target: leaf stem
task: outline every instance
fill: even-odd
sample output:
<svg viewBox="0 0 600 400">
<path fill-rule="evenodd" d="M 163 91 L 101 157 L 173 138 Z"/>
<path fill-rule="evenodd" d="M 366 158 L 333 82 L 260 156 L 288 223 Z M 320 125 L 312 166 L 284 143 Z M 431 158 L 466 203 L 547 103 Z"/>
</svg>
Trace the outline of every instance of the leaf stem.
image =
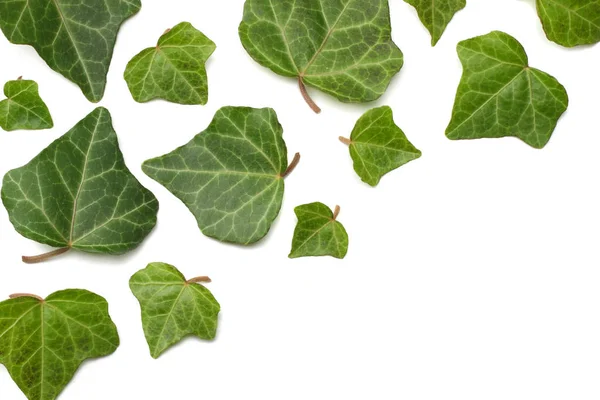
<svg viewBox="0 0 600 400">
<path fill-rule="evenodd" d="M 339 214 L 341 210 L 340 206 L 338 205 L 336 205 L 333 215 L 333 220 L 335 221 L 339 215 Z"/>
<path fill-rule="evenodd" d="M 300 154 L 301 153 L 296 153 L 292 161 L 289 165 L 286 170 L 281 176 L 281 178 L 285 178 L 295 169 L 299 162 L 301 157 Z"/>
<path fill-rule="evenodd" d="M 313 111 L 318 114 L 322 112 L 320 108 L 312 99 L 308 93 L 305 85 L 303 81 L 303 77 L 299 75 L 298 81 L 300 90 L 302 95 L 304 99 Z"/>
<path fill-rule="evenodd" d="M 65 253 L 70 250 L 70 247 L 64 247 L 66 248 L 61 248 L 42 254 L 34 256 L 22 256 L 22 262 L 29 264 L 33 264 L 43 262 L 54 257 Z"/>
<path fill-rule="evenodd" d="M 25 297 L 29 297 L 34 298 L 42 302 L 44 302 L 44 299 L 39 296 L 34 294 L 24 293 L 16 293 L 9 296 L 10 299 L 13 299 Z"/>
<path fill-rule="evenodd" d="M 339 139 L 341 142 L 347 145 L 351 145 L 352 143 L 351 139 L 349 139 L 345 137 L 340 136 Z"/>
<path fill-rule="evenodd" d="M 207 276 L 200 276 L 198 277 L 192 278 L 186 281 L 187 284 L 196 283 L 210 283 L 211 281 L 211 279 Z"/>
<path fill-rule="evenodd" d="M 23 79 L 23 76 L 20 76 L 16 79 L 19 81 Z"/>
</svg>

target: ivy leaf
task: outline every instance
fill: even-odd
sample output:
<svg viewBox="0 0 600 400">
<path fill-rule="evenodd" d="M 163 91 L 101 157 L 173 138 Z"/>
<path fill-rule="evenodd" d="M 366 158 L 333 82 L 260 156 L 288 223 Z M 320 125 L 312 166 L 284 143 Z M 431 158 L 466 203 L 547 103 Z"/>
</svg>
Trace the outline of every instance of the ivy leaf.
<svg viewBox="0 0 600 400">
<path fill-rule="evenodd" d="M 6 367 L 12 378 L 29 400 L 55 400 L 75 374 L 82 362 L 88 359 L 107 356 L 113 353 L 119 345 L 119 337 L 115 326 L 108 313 L 108 304 L 104 298 L 86 290 L 72 289 L 53 293 L 45 299 L 29 294 L 13 294 L 10 299 L 0 303 L 0 363 Z"/>
<path fill-rule="evenodd" d="M 506 33 L 495 31 L 486 35 L 466 40 L 458 44 L 458 52 L 464 71 L 457 93 L 452 118 L 446 132 L 448 138 L 455 139 L 497 138 L 511 136 L 517 137 L 534 148 L 542 148 L 548 143 L 560 117 L 566 111 L 568 104 L 568 96 L 563 86 L 553 77 L 539 70 L 529 67 L 527 55 L 521 44 L 514 38 Z"/>
<path fill-rule="evenodd" d="M 130 288 L 140 304 L 142 312 L 142 323 L 146 339 L 150 349 L 151 356 L 156 359 L 167 349 L 187 336 L 194 335 L 205 340 L 213 340 L 216 335 L 220 305 L 207 288 L 198 283 L 211 281 L 208 277 L 199 277 L 188 280 L 173 266 L 165 263 L 155 262 L 134 274 L 130 280 Z"/>
<path fill-rule="evenodd" d="M 243 20 L 239 28 L 240 37 L 243 45 L 254 60 L 282 76 L 297 78 L 304 98 L 316 113 L 321 111 L 307 93 L 305 84 L 321 90 L 343 102 L 358 103 L 373 101 L 379 98 L 386 90 L 393 76 L 397 74 L 403 65 L 403 54 L 392 40 L 388 0 L 294 0 L 282 1 L 260 0 L 246 0 Z"/>
<path fill-rule="evenodd" d="M 600 41 L 600 0 L 537 0 L 537 10 L 548 39 L 561 45 L 567 47 L 574 47 L 580 45 L 594 44 Z"/>
<path fill-rule="evenodd" d="M 30 263 L 39 262 L 73 249 L 93 253 L 121 254 L 136 247 L 149 233 L 156 223 L 158 203 L 153 194 L 142 186 L 126 167 L 118 143 L 109 112 L 104 108 L 97 108 L 67 133 L 55 141 L 25 166 L 8 172 L 4 177 L 2 189 L 2 199 L 14 227 L 21 235 L 38 242 L 60 248 L 49 253 L 33 257 L 23 257 L 23 261 Z"/>
<path fill-rule="evenodd" d="M 48 129 L 53 127 L 53 122 L 49 110 L 39 95 L 37 83 L 31 80 L 23 80 L 20 78 L 16 80 L 7 82 L 4 87 L 5 100 L 0 101 L 0 127 L 7 131 L 11 131 L 21 129 L 35 130 L 42 129 Z"/>
<path fill-rule="evenodd" d="M 157 46 L 143 50 L 128 63 L 124 76 L 133 97 L 137 102 L 146 102 L 158 98 L 181 104 L 206 104 L 208 100 L 208 84 L 205 64 L 216 48 L 215 44 L 201 32 L 196 29 L 188 22 L 182 22 L 164 33 L 159 40 Z"/>
<path fill-rule="evenodd" d="M 287 167 L 287 149 L 282 137 L 283 130 L 273 109 L 256 109 L 245 107 L 224 107 L 218 111 L 207 129 L 193 138 L 189 143 L 163 156 L 145 161 L 142 170 L 150 177 L 163 185 L 183 202 L 195 216 L 199 227 L 204 234 L 217 240 L 247 245 L 258 241 L 267 234 L 281 207 L 284 190 L 284 179 L 293 169 L 299 161 L 299 153 Z"/>
<path fill-rule="evenodd" d="M 443 1 L 435 0 L 405 0 L 405 2 L 415 7 L 421 21 L 429 31 L 432 37 L 431 45 L 435 46 L 441 37 L 449 23 L 457 12 L 463 9 L 466 5 L 466 0 L 447 0 Z"/>
<path fill-rule="evenodd" d="M 346 256 L 348 249 L 348 235 L 342 224 L 336 221 L 340 211 L 340 207 L 336 206 L 334 213 L 326 205 L 316 202 L 310 204 L 302 205 L 295 208 L 295 213 L 298 219 L 298 223 L 295 229 L 291 251 L 288 258 L 294 258 L 310 256 L 330 256 L 341 259 Z"/>
<path fill-rule="evenodd" d="M 364 182 L 372 186 L 376 186 L 383 175 L 411 161 L 420 158 L 422 153 L 412 145 L 403 132 L 395 123 L 393 119 L 393 113 L 390 107 L 385 106 L 367 111 L 358 121 L 349 139 L 340 136 L 342 142 L 349 145 L 350 154 L 354 164 L 354 168 L 356 172 Z"/>
<path fill-rule="evenodd" d="M 20 0 L 0 0 L 0 27 L 9 41 L 15 44 L 24 44 L 31 45 L 53 70 L 61 74 L 78 85 L 90 101 L 97 102 L 103 98 L 106 82 L 106 78 L 112 56 L 118 30 L 124 21 L 139 11 L 141 7 L 140 0 L 46 0 L 42 1 Z"/>
</svg>

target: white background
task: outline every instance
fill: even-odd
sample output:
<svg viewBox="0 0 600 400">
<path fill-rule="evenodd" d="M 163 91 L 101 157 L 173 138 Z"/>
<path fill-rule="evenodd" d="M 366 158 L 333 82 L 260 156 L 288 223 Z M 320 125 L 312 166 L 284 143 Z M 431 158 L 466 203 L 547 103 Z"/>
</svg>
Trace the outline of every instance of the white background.
<svg viewBox="0 0 600 400">
<path fill-rule="evenodd" d="M 399 0 L 390 0 L 394 40 L 405 53 L 405 66 L 377 104 L 345 105 L 317 91 L 308 89 L 324 112 L 316 116 L 303 101 L 294 80 L 279 77 L 252 61 L 241 45 L 236 31 L 242 16 L 243 1 L 173 0 L 144 2 L 141 12 L 122 26 L 101 105 L 110 109 L 129 169 L 160 199 L 159 225 L 138 250 L 120 258 L 71 253 L 46 263 L 32 266 L 21 263 L 20 256 L 37 254 L 50 249 L 21 237 L 13 229 L 3 208 L 0 213 L 0 299 L 22 290 L 44 296 L 64 288 L 86 288 L 106 297 L 121 338 L 121 346 L 113 356 L 85 363 L 60 398 L 64 400 L 136 399 L 377 400 L 471 400 L 600 399 L 600 251 L 600 157 L 599 46 L 566 50 L 546 40 L 532 0 L 470 0 L 434 49 L 413 8 Z M 287 180 L 284 206 L 268 237 L 256 246 L 247 249 L 219 243 L 201 235 L 192 215 L 173 195 L 141 172 L 141 162 L 182 145 L 207 126 L 217 109 L 225 105 L 272 106 L 278 113 L 290 153 L 302 152 L 302 163 Z M 513 35 L 526 47 L 532 65 L 555 76 L 569 90 L 570 106 L 545 150 L 534 150 L 517 139 L 450 141 L 444 137 L 461 71 L 455 48 L 458 41 L 499 29 Z M 138 304 L 128 289 L 128 277 L 154 260 L 175 264 L 186 276 L 208 275 L 214 280 L 209 286 L 222 306 L 218 337 L 213 343 L 188 338 L 155 361 L 150 357 L 142 330 Z M 159 101 L 139 105 L 133 100 L 122 77 L 127 62 L 141 50 L 154 45 L 164 30 L 187 20 L 216 42 L 218 48 L 208 64 L 210 94 L 208 106 L 182 106 Z M 49 69 L 31 47 L 12 45 L 0 37 L 0 82 L 20 77 L 37 80 L 56 124 L 51 131 L 0 132 L 0 174 L 24 164 L 95 108 L 74 84 Z M 424 156 L 384 177 L 376 189 L 363 184 L 354 173 L 348 151 L 336 138 L 349 134 L 359 116 L 374 105 L 393 107 L 396 121 Z M 296 220 L 292 208 L 315 200 L 343 207 L 339 218 L 350 234 L 350 250 L 344 261 L 327 258 L 287 259 Z M 0 366 L 0 400 L 25 400 L 4 368 Z"/>
</svg>

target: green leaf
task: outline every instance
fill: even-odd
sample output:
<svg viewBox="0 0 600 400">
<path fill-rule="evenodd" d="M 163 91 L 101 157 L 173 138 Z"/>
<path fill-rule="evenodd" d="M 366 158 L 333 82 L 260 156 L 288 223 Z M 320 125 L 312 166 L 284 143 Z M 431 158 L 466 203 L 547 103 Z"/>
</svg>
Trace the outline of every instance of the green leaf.
<svg viewBox="0 0 600 400">
<path fill-rule="evenodd" d="M 364 182 L 372 186 L 376 186 L 383 175 L 411 161 L 420 158 L 422 153 L 412 145 L 403 132 L 394 122 L 393 113 L 390 107 L 386 106 L 367 111 L 358 121 L 349 139 L 340 137 L 341 142 L 349 145 L 350 154 L 354 164 L 354 168 L 356 172 Z"/>
<path fill-rule="evenodd" d="M 282 137 L 283 130 L 273 109 L 257 109 L 242 107 L 224 107 L 218 111 L 207 129 L 193 138 L 189 143 L 163 156 L 143 162 L 143 172 L 163 185 L 183 202 L 195 216 L 199 227 L 204 234 L 218 240 L 246 245 L 258 241 L 267 234 L 281 207 L 284 190 L 284 177 L 292 171 L 299 159 L 299 154 L 287 169 L 287 149 Z"/>
<path fill-rule="evenodd" d="M 298 223 L 295 229 L 291 251 L 288 258 L 294 258 L 310 256 L 331 256 L 341 259 L 347 254 L 349 241 L 347 232 L 341 223 L 336 220 L 341 209 L 338 205 L 333 213 L 325 204 L 318 202 L 299 206 L 295 208 L 295 213 L 298 219 Z"/>
<path fill-rule="evenodd" d="M 194 335 L 205 340 L 213 340 L 216 335 L 220 305 L 207 288 L 198 283 L 211 281 L 206 277 L 199 277 L 188 280 L 173 266 L 165 263 L 155 262 L 133 275 L 130 281 L 130 287 L 133 293 L 140 303 L 144 333 L 150 349 L 151 356 L 156 359 L 167 349 L 187 336 Z"/>
<path fill-rule="evenodd" d="M 53 122 L 49 110 L 39 95 L 37 83 L 31 80 L 23 80 L 20 78 L 16 80 L 7 82 L 4 87 L 5 100 L 0 101 L 0 127 L 7 131 L 11 131 L 20 129 L 35 130 L 53 128 Z"/>
<path fill-rule="evenodd" d="M 458 89 L 451 121 L 446 131 L 447 138 L 455 139 L 497 138 L 511 136 L 517 137 L 534 148 L 543 148 L 550 139 L 560 117 L 566 111 L 568 104 L 568 96 L 563 86 L 553 77 L 528 65 L 528 59 L 524 49 L 518 41 L 506 33 L 496 31 L 489 34 L 463 41 L 458 44 L 458 54 L 464 69 L 463 75 Z"/>
<path fill-rule="evenodd" d="M 104 298 L 85 290 L 72 289 L 53 293 L 44 300 L 37 296 L 26 294 L 14 294 L 10 300 L 0 302 L 0 363 L 6 367 L 12 378 L 29 400 L 55 400 L 75 374 L 82 362 L 88 359 L 102 357 L 112 354 L 119 345 L 119 337 L 115 326 L 108 313 L 108 304 Z"/>
<path fill-rule="evenodd" d="M 594 44 L 600 41 L 600 0 L 537 0 L 537 10 L 548 39 L 561 45 L 567 47 L 572 47 L 580 45 Z"/>
<path fill-rule="evenodd" d="M 106 84 L 106 78 L 112 56 L 117 34 L 121 24 L 128 18 L 138 12 L 141 7 L 141 0 L 0 0 L 0 27 L 9 41 L 15 44 L 24 44 L 31 45 L 53 70 L 61 74 L 78 85 L 90 101 L 97 102 L 102 99 Z"/>
<path fill-rule="evenodd" d="M 153 194 L 142 186 L 126 167 L 118 143 L 109 112 L 104 108 L 97 108 L 67 133 L 55 141 L 25 166 L 8 172 L 3 179 L 2 198 L 11 222 L 20 234 L 30 239 L 59 249 L 41 256 L 24 257 L 24 262 L 40 262 L 71 249 L 94 253 L 122 254 L 134 248 L 149 234 L 155 224 L 159 204 Z"/>
<path fill-rule="evenodd" d="M 156 47 L 147 48 L 134 57 L 128 64 L 124 76 L 133 97 L 137 102 L 146 102 L 158 98 L 181 104 L 206 104 L 208 100 L 208 84 L 205 64 L 216 48 L 215 44 L 201 32 L 197 30 L 188 22 L 182 22 L 162 35 Z"/>
<path fill-rule="evenodd" d="M 403 55 L 392 40 L 388 0 L 246 0 L 243 20 L 239 28 L 240 37 L 243 45 L 254 60 L 278 74 L 287 77 L 297 77 L 303 96 L 316 113 L 321 111 L 306 92 L 305 84 L 321 90 L 344 102 L 359 103 L 373 101 L 382 96 L 394 75 L 398 73 L 403 64 Z"/>
<path fill-rule="evenodd" d="M 446 0 L 442 1 L 438 0 L 405 0 L 405 2 L 415 7 L 421 21 L 429 31 L 432 37 L 431 45 L 435 46 L 444 32 L 447 26 L 457 12 L 463 9 L 466 5 L 466 0 Z"/>
</svg>

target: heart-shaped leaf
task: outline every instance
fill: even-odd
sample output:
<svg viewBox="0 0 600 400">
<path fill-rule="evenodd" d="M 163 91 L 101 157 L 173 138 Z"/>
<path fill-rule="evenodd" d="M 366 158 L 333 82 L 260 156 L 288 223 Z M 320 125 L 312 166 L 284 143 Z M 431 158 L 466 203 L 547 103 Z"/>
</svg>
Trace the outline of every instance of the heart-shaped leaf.
<svg viewBox="0 0 600 400">
<path fill-rule="evenodd" d="M 140 0 L 0 0 L 0 27 L 11 43 L 31 45 L 53 70 L 61 74 L 78 85 L 90 101 L 97 102 L 102 99 L 106 84 L 106 78 L 119 28 L 124 21 L 139 11 L 141 4 Z"/>
<path fill-rule="evenodd" d="M 561 45 L 567 47 L 572 47 L 580 45 L 594 44 L 600 41 L 600 0 L 537 0 L 536 3 L 539 16 L 541 20 L 548 39 Z"/>
<path fill-rule="evenodd" d="M 176 196 L 183 201 L 197 219 L 198 226 L 205 235 L 223 241 L 241 244 L 251 244 L 261 239 L 267 234 L 281 207 L 284 190 L 284 179 L 299 161 L 298 153 L 288 168 L 287 161 L 287 149 L 282 137 L 283 130 L 274 110 L 243 107 L 224 107 L 218 111 L 210 125 L 187 144 L 163 156 L 144 162 L 143 169 L 146 174 L 163 185 Z"/>
<path fill-rule="evenodd" d="M 153 99 L 160 98 L 180 104 L 206 104 L 208 100 L 208 84 L 205 64 L 216 48 L 215 44 L 201 32 L 196 29 L 188 22 L 182 22 L 163 34 L 159 40 L 157 46 L 143 50 L 128 63 L 124 76 L 134 99 L 139 102 L 147 102 Z"/>
<path fill-rule="evenodd" d="M 12 378 L 29 400 L 54 400 L 65 388 L 83 361 L 92 358 L 104 357 L 113 353 L 119 345 L 119 337 L 115 326 L 108 313 L 108 304 L 104 298 L 85 290 L 73 289 L 53 293 L 44 300 L 34 295 L 22 294 L 13 295 L 10 300 L 0 302 L 0 363 L 6 367 Z"/>
<path fill-rule="evenodd" d="M 411 161 L 420 158 L 422 153 L 412 145 L 401 129 L 395 124 L 391 107 L 385 106 L 367 111 L 358 121 L 349 139 L 340 136 L 342 142 L 349 145 L 350 154 L 353 161 L 355 170 L 362 180 L 372 186 L 376 186 L 383 175 Z"/>
<path fill-rule="evenodd" d="M 458 88 L 452 118 L 446 132 L 448 138 L 455 139 L 497 138 L 511 136 L 517 137 L 534 148 L 542 148 L 548 143 L 560 117 L 566 111 L 568 104 L 568 96 L 563 86 L 553 77 L 539 70 L 529 67 L 527 55 L 521 44 L 515 38 L 505 33 L 496 31 L 489 34 L 463 41 L 458 44 L 458 54 L 464 69 L 463 75 Z"/>
<path fill-rule="evenodd" d="M 416 9 L 420 19 L 430 33 L 432 38 L 432 46 L 435 46 L 441 37 L 449 23 L 457 12 L 463 9 L 466 5 L 466 0 L 405 0 L 405 2 L 411 5 Z"/>
<path fill-rule="evenodd" d="M 0 102 L 0 127 L 7 131 L 22 129 L 32 130 L 45 129 L 53 128 L 53 122 L 49 110 L 39 95 L 37 83 L 31 80 L 23 80 L 20 78 L 16 80 L 7 82 L 4 87 L 4 93 L 7 98 Z"/>
<path fill-rule="evenodd" d="M 153 194 L 142 186 L 126 167 L 118 143 L 109 112 L 104 108 L 97 108 L 67 133 L 55 141 L 25 166 L 8 172 L 4 177 L 2 189 L 2 199 L 14 227 L 22 236 L 60 249 L 40 256 L 22 258 L 26 262 L 39 262 L 72 249 L 94 253 L 122 254 L 136 247 L 149 233 L 155 225 L 158 208 L 158 203 Z"/>
<path fill-rule="evenodd" d="M 340 211 L 340 207 L 336 206 L 334 213 L 324 204 L 317 202 L 299 206 L 295 208 L 295 213 L 298 219 L 292 243 L 292 248 L 288 258 L 294 258 L 310 256 L 332 256 L 336 258 L 343 258 L 347 255 L 349 241 L 347 232 L 341 223 L 336 220 Z"/>
<path fill-rule="evenodd" d="M 246 0 L 243 20 L 239 28 L 240 37 L 243 45 L 254 60 L 282 76 L 297 78 L 304 98 L 315 112 L 320 112 L 319 108 L 312 100 L 306 91 L 305 84 L 319 89 L 344 102 L 360 103 L 376 100 L 385 92 L 393 76 L 397 74 L 403 65 L 403 54 L 392 41 L 388 0 L 293 0 L 283 1 L 261 0 Z"/>
<path fill-rule="evenodd" d="M 211 281 L 206 277 L 199 277 L 188 280 L 173 266 L 165 263 L 155 262 L 133 275 L 130 280 L 130 288 L 141 305 L 143 330 L 153 358 L 158 358 L 165 350 L 189 335 L 194 335 L 205 340 L 213 340 L 216 335 L 220 305 L 209 290 L 199 283 Z"/>
</svg>

